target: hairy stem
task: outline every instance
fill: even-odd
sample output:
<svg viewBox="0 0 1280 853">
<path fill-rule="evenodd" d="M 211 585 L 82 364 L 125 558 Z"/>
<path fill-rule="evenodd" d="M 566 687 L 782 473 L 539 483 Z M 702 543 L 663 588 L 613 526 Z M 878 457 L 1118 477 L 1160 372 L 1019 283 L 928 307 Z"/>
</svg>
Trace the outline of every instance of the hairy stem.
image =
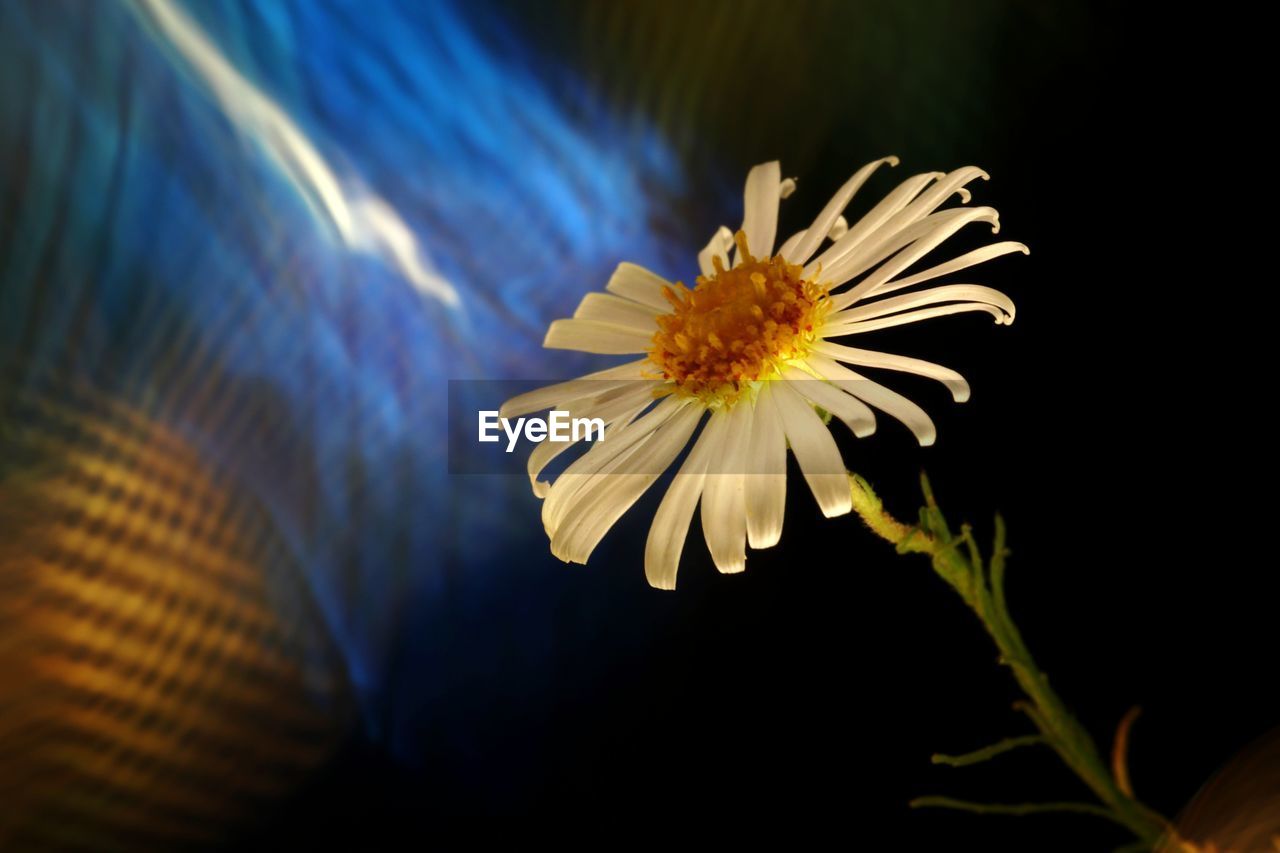
<svg viewBox="0 0 1280 853">
<path fill-rule="evenodd" d="M 1122 754 L 1116 754 L 1110 768 L 1090 735 L 1066 707 L 1034 661 L 1008 611 L 1003 590 L 1006 555 L 1004 521 L 997 515 L 995 522 L 995 540 L 989 562 L 985 562 L 970 529 L 965 525 L 957 536 L 952 533 L 938 507 L 927 479 L 922 478 L 925 500 L 918 525 L 907 525 L 890 515 L 868 483 L 856 474 L 849 474 L 854 508 L 872 531 L 895 546 L 900 553 L 918 553 L 928 556 L 936 573 L 954 589 L 977 616 L 998 649 L 1001 663 L 1009 668 L 1026 699 L 1017 704 L 1037 728 L 1039 735 L 1011 739 L 986 750 L 940 762 L 956 765 L 974 763 L 1018 746 L 1040 741 L 1051 748 L 1096 797 L 1099 804 L 1026 804 L 1014 806 L 972 804 L 943 797 L 918 798 L 913 805 L 957 808 L 990 813 L 1022 814 L 1065 809 L 1105 816 L 1129 829 L 1136 836 L 1138 849 L 1155 850 L 1161 843 L 1168 850 L 1196 851 L 1195 846 L 1176 838 L 1167 820 L 1138 801 L 1132 794 Z M 1128 719 L 1118 740 L 1120 747 L 1127 738 Z"/>
</svg>

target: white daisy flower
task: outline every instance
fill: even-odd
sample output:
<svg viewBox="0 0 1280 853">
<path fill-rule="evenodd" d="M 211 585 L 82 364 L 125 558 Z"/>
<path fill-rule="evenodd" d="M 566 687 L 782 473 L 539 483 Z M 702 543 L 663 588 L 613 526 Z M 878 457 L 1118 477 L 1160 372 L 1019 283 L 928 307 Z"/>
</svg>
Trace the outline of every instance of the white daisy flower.
<svg viewBox="0 0 1280 853">
<path fill-rule="evenodd" d="M 663 499 L 650 527 L 645 556 L 646 577 L 654 587 L 672 589 L 691 518 L 700 501 L 704 536 L 716 567 L 724 573 L 744 570 L 747 545 L 764 549 L 779 542 L 783 519 L 788 445 L 824 516 L 835 517 L 851 511 L 850 489 L 839 450 L 817 408 L 828 412 L 862 438 L 875 430 L 874 408 L 904 423 L 924 446 L 934 442 L 935 426 L 921 408 L 852 368 L 879 368 L 930 377 L 944 383 L 958 403 L 969 398 L 968 383 L 953 370 L 921 360 L 847 346 L 832 340 L 960 312 L 986 311 L 1001 325 L 1013 322 L 1015 305 L 1004 293 L 978 284 L 919 285 L 1027 247 L 1017 242 L 997 242 L 910 275 L 909 268 L 968 223 L 987 222 L 998 232 L 998 213 L 990 207 L 939 207 L 955 194 L 968 204 L 967 182 L 988 176 L 975 167 L 911 176 L 851 226 L 841 215 L 855 193 L 879 166 L 898 162 L 890 156 L 865 166 L 844 184 L 807 229 L 793 235 L 774 252 L 779 202 L 796 188 L 793 179 L 782 180 L 778 161 L 755 166 L 746 178 L 744 222 L 736 235 L 722 226 L 697 257 L 701 272 L 692 290 L 631 263 L 621 263 L 604 290 L 586 295 L 572 318 L 552 322 L 543 346 L 601 354 L 644 354 L 641 359 L 515 397 L 502 407 L 501 417 L 514 417 L 553 408 L 605 421 L 608 435 L 575 460 L 551 484 L 538 479 L 545 467 L 570 444 L 544 442 L 532 452 L 527 467 L 555 556 L 583 564 L 606 533 L 676 459 L 705 418 L 705 424 Z"/>
</svg>

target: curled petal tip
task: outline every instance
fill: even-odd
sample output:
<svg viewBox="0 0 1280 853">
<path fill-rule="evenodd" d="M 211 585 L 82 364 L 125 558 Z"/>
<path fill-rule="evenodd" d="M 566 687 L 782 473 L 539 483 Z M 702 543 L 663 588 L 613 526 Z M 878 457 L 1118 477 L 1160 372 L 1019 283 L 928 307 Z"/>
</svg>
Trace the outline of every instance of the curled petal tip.
<svg viewBox="0 0 1280 853">
<path fill-rule="evenodd" d="M 869 437 L 875 433 L 876 429 L 876 424 L 871 424 L 869 425 L 863 425 L 853 430 L 854 434 L 857 438 L 864 438 Z"/>
<path fill-rule="evenodd" d="M 892 167 L 898 166 L 900 162 L 899 158 L 895 155 L 890 155 L 882 159 L 883 161 Z"/>
<path fill-rule="evenodd" d="M 962 203 L 966 204 L 970 202 L 972 198 L 972 195 L 968 189 L 962 187 L 957 189 L 957 193 L 960 198 Z"/>
</svg>

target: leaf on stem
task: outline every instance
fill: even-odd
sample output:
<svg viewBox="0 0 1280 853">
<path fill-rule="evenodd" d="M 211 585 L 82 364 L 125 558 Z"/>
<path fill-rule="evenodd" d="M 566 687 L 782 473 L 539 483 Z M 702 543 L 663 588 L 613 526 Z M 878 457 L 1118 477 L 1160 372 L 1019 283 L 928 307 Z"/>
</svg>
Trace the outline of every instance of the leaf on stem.
<svg viewBox="0 0 1280 853">
<path fill-rule="evenodd" d="M 957 767 L 968 766 L 987 761 L 1001 754 L 1022 747 L 1047 743 L 1045 737 L 1038 735 L 1028 735 L 1017 737 L 1007 738 L 989 746 L 975 751 L 960 755 L 934 754 L 931 758 L 931 763 Z"/>
<path fill-rule="evenodd" d="M 914 799 L 908 804 L 913 808 L 944 808 L 980 814 L 993 814 L 1019 816 L 1036 814 L 1068 812 L 1093 815 L 1115 821 L 1116 817 L 1107 809 L 1101 806 L 1084 802 L 1059 802 L 1004 804 L 998 803 L 980 803 L 939 796 L 927 796 Z"/>
<path fill-rule="evenodd" d="M 1134 796 L 1128 768 L 1128 747 L 1130 731 L 1134 723 L 1141 713 L 1140 706 L 1134 706 L 1124 716 L 1117 727 L 1111 756 L 1112 772 L 1117 786 L 1125 795 L 1130 797 Z"/>
</svg>

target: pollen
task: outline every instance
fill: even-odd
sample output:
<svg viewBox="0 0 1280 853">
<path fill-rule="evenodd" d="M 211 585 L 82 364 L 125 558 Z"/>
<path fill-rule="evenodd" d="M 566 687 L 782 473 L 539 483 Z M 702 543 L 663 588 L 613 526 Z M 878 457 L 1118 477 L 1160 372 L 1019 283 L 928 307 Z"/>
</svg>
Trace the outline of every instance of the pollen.
<svg viewBox="0 0 1280 853">
<path fill-rule="evenodd" d="M 744 232 L 739 231 L 735 237 L 742 263 L 727 270 L 718 256 L 713 258 L 714 276 L 699 276 L 692 290 L 681 284 L 663 289 L 672 311 L 657 318 L 658 327 L 648 359 L 676 386 L 676 393 L 699 398 L 708 405 L 731 405 L 762 381 L 773 379 L 787 363 L 805 358 L 817 336 L 817 331 L 830 306 L 826 287 L 802 278 L 802 268 L 777 256 L 759 261 L 749 253 Z"/>
</svg>

